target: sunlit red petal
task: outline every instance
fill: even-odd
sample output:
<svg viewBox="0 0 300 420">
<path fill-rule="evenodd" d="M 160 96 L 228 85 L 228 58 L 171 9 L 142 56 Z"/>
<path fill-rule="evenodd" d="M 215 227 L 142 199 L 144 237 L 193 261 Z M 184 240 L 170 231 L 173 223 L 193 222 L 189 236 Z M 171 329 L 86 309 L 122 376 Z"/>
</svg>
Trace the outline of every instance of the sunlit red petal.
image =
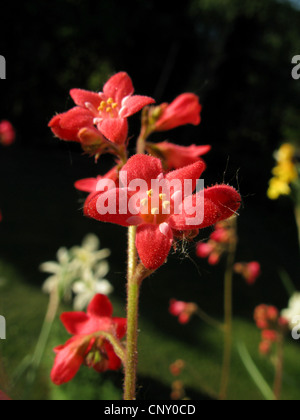
<svg viewBox="0 0 300 420">
<path fill-rule="evenodd" d="M 172 245 L 173 239 L 172 234 L 168 237 L 161 233 L 159 225 L 142 225 L 137 228 L 137 233 L 136 244 L 139 256 L 142 262 L 147 269 L 152 270 L 158 269 L 162 265 L 164 264 L 169 254 Z"/>
<path fill-rule="evenodd" d="M 156 158 L 146 155 L 138 154 L 130 158 L 120 173 L 120 180 L 123 181 L 125 171 L 127 174 L 128 186 L 131 181 L 138 179 L 145 180 L 148 185 L 149 189 L 151 188 L 151 181 L 156 179 L 163 171 L 162 164 L 160 160 Z"/>
<path fill-rule="evenodd" d="M 87 200 L 84 207 L 84 212 L 87 217 L 93 218 L 99 221 L 116 224 L 127 227 L 131 225 L 130 221 L 128 221 L 133 215 L 128 212 L 128 191 L 125 189 L 112 189 L 108 191 L 103 193 L 92 194 Z M 114 203 L 113 207 L 107 209 L 107 214 L 100 214 L 99 210 L 103 203 L 108 207 L 110 202 Z M 120 214 L 120 206 L 125 210 L 126 214 Z"/>
<path fill-rule="evenodd" d="M 51 374 L 51 379 L 55 385 L 61 385 L 68 382 L 73 379 L 79 370 L 84 361 L 85 352 L 88 346 L 88 342 L 85 337 L 74 337 L 67 342 L 57 353 L 54 364 Z"/>
<path fill-rule="evenodd" d="M 121 118 L 107 118 L 102 121 L 98 123 L 98 128 L 105 137 L 112 142 L 118 144 L 123 144 L 126 142 L 128 135 L 128 124 L 127 119 Z"/>
<path fill-rule="evenodd" d="M 183 196 L 191 195 L 196 188 L 197 182 L 206 168 L 204 161 L 200 161 L 193 164 L 174 171 L 168 173 L 165 178 L 170 182 L 176 180 L 180 181 L 180 189 L 184 192 Z M 188 191 L 184 191 L 185 183 L 186 179 L 192 181 L 192 188 Z M 172 196 L 172 191 L 171 194 Z"/>
<path fill-rule="evenodd" d="M 225 185 L 218 185 L 213 187 L 205 189 L 205 198 L 209 199 L 219 207 L 220 217 L 218 221 L 225 220 L 235 214 L 239 209 L 241 205 L 241 197 L 239 193 L 233 188 L 229 186 Z"/>
<path fill-rule="evenodd" d="M 80 129 L 87 127 L 93 127 L 93 117 L 89 111 L 79 107 L 75 107 L 67 112 L 56 116 L 50 121 L 49 126 L 54 134 L 58 137 L 63 140 L 71 141 L 75 141 L 79 142 L 78 133 Z"/>
<path fill-rule="evenodd" d="M 77 335 L 81 333 L 83 326 L 89 319 L 89 318 L 86 313 L 82 312 L 66 312 L 62 314 L 60 318 L 67 331 L 71 334 Z"/>
<path fill-rule="evenodd" d="M 69 92 L 76 105 L 85 108 L 87 103 L 88 103 L 92 104 L 95 109 L 96 110 L 97 110 L 101 101 L 101 100 L 100 96 L 96 93 L 80 89 L 73 89 Z"/>
<path fill-rule="evenodd" d="M 113 98 L 120 106 L 122 99 L 134 93 L 134 89 L 131 78 L 129 77 L 127 73 L 123 72 L 119 72 L 110 78 L 104 86 L 103 91 L 104 95 L 108 98 Z"/>
<path fill-rule="evenodd" d="M 144 96 L 134 95 L 135 96 L 130 96 L 124 100 L 122 102 L 122 109 L 120 110 L 120 114 L 119 114 L 121 118 L 126 118 L 138 112 L 146 106 L 154 103 L 155 102 L 152 98 Z"/>
<path fill-rule="evenodd" d="M 113 307 L 108 297 L 104 295 L 100 294 L 97 294 L 90 303 L 87 310 L 87 314 L 92 317 L 111 317 L 113 313 Z"/>
</svg>

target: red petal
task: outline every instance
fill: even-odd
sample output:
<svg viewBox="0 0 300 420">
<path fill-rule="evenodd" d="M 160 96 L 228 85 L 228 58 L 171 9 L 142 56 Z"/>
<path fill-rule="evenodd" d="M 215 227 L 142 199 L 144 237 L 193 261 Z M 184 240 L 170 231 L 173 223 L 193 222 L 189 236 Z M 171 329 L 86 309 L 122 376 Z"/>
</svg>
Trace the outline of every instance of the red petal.
<svg viewBox="0 0 300 420">
<path fill-rule="evenodd" d="M 225 185 L 218 185 L 213 187 L 212 187 L 205 190 L 205 198 L 209 199 L 218 206 L 220 214 L 219 221 L 229 218 L 233 215 L 239 210 L 241 203 L 241 197 L 239 193 L 233 188 L 229 186 Z"/>
<path fill-rule="evenodd" d="M 189 197 L 185 200 L 181 208 L 179 210 L 183 213 L 181 214 L 171 216 L 169 222 L 172 229 L 184 231 L 185 230 L 198 229 L 207 227 L 213 225 L 219 221 L 220 214 L 219 209 L 210 199 L 204 198 L 204 216 L 200 210 L 198 215 L 195 211 L 192 215 L 190 209 L 191 207 L 186 204 L 190 204 L 194 209 L 196 206 L 196 195 L 193 195 L 191 201 L 186 201 L 191 199 Z M 189 224 L 189 219 L 193 219 L 193 224 Z"/>
<path fill-rule="evenodd" d="M 158 269 L 162 265 L 164 264 L 170 252 L 173 240 L 172 234 L 168 237 L 161 233 L 159 225 L 140 225 L 137 230 L 136 244 L 139 256 L 142 262 L 147 269 L 152 270 Z"/>
<path fill-rule="evenodd" d="M 107 296 L 99 294 L 97 294 L 93 299 L 89 305 L 87 310 L 87 314 L 92 317 L 111 317 L 113 313 L 113 307 L 110 301 Z"/>
<path fill-rule="evenodd" d="M 125 336 L 127 328 L 127 319 L 125 318 L 113 318 L 113 321 L 116 325 L 116 334 L 118 339 L 122 339 Z"/>
<path fill-rule="evenodd" d="M 162 162 L 158 159 L 150 156 L 139 154 L 141 155 L 135 155 L 129 159 L 126 165 L 125 165 L 120 173 L 120 179 L 125 186 L 124 177 L 124 173 L 127 172 L 127 180 L 129 185 L 131 181 L 138 179 L 145 180 L 150 190 L 151 186 L 151 181 L 157 179 L 158 176 L 163 173 Z"/>
<path fill-rule="evenodd" d="M 201 121 L 200 113 L 202 108 L 199 102 L 199 98 L 195 94 L 189 93 L 185 93 L 176 98 L 165 110 L 162 115 L 159 119 L 156 124 L 156 130 L 161 131 L 170 130 L 179 126 L 189 124 L 198 125 Z"/>
<path fill-rule="evenodd" d="M 180 184 L 181 191 L 184 192 L 183 196 L 187 196 L 192 194 L 195 189 L 196 189 L 197 181 L 200 177 L 206 168 L 204 161 L 200 161 L 193 164 L 174 171 L 170 172 L 166 175 L 166 179 L 170 182 L 178 180 Z M 188 180 L 192 181 L 192 190 L 188 191 L 184 191 L 184 180 Z M 172 196 L 172 191 L 171 194 Z"/>
<path fill-rule="evenodd" d="M 123 101 L 122 102 L 122 108 L 119 113 L 120 117 L 125 118 L 126 118 L 138 112 L 143 108 L 148 105 L 155 103 L 155 100 L 149 97 L 136 95 L 127 98 Z"/>
<path fill-rule="evenodd" d="M 70 94 L 76 105 L 77 105 L 84 108 L 86 107 L 85 103 L 90 103 L 94 106 L 95 110 L 97 110 L 101 101 L 99 94 L 92 92 L 80 89 L 71 89 Z"/>
<path fill-rule="evenodd" d="M 96 191 L 96 189 L 99 179 L 101 179 L 101 177 L 97 178 L 88 178 L 80 180 L 77 181 L 74 185 L 77 190 L 90 193 Z"/>
<path fill-rule="evenodd" d="M 226 185 L 214 186 L 216 187 L 209 188 L 204 191 L 204 216 L 199 209 L 197 215 L 195 210 L 194 214 L 190 211 L 191 207 L 196 208 L 196 195 L 193 196 L 191 201 L 188 196 L 180 209 L 182 214 L 170 216 L 170 224 L 173 229 L 180 230 L 185 230 L 205 228 L 230 217 L 237 212 L 241 203 L 241 198 L 238 192 L 233 188 Z M 188 219 L 194 219 L 193 224 L 189 224 Z"/>
<path fill-rule="evenodd" d="M 127 139 L 128 133 L 128 124 L 127 119 L 119 118 L 106 118 L 98 124 L 98 128 L 105 137 L 112 142 L 120 145 L 125 143 Z"/>
<path fill-rule="evenodd" d="M 103 88 L 103 92 L 107 98 L 113 98 L 120 106 L 123 98 L 133 94 L 134 88 L 131 79 L 126 72 L 120 72 L 110 78 Z"/>
<path fill-rule="evenodd" d="M 81 332 L 85 323 L 89 320 L 89 318 L 86 313 L 82 312 L 66 312 L 62 314 L 60 318 L 67 331 L 71 334 L 76 335 L 81 334 Z"/>
<path fill-rule="evenodd" d="M 65 345 L 61 347 L 57 354 L 51 374 L 51 379 L 55 385 L 61 385 L 68 382 L 74 378 L 83 363 L 84 359 L 84 355 L 87 348 L 88 344 L 85 337 L 74 337 L 68 341 Z"/>
<path fill-rule="evenodd" d="M 131 223 L 127 221 L 133 216 L 128 213 L 128 202 L 127 189 L 112 189 L 108 191 L 103 193 L 94 194 L 87 199 L 84 208 L 84 212 L 86 216 L 93 218 L 99 221 L 117 224 L 123 226 L 127 227 L 131 225 Z M 105 214 L 100 214 L 98 210 L 102 205 L 102 203 L 110 203 L 110 202 L 114 203 L 115 208 L 113 208 Z M 125 209 L 126 209 L 127 213 L 125 214 L 120 214 L 120 206 Z"/>
<path fill-rule="evenodd" d="M 87 110 L 83 109 L 79 107 L 75 107 L 67 112 L 56 116 L 50 121 L 49 126 L 55 135 L 63 140 L 70 141 L 74 141 L 79 142 L 78 133 L 82 128 L 89 127 L 93 127 L 93 115 Z"/>
<path fill-rule="evenodd" d="M 116 371 L 114 370 L 119 370 L 122 364 L 121 360 L 119 358 L 116 354 L 114 350 L 112 345 L 108 342 L 105 342 L 104 346 L 105 346 L 106 353 L 108 357 L 108 365 L 106 369 Z"/>
</svg>

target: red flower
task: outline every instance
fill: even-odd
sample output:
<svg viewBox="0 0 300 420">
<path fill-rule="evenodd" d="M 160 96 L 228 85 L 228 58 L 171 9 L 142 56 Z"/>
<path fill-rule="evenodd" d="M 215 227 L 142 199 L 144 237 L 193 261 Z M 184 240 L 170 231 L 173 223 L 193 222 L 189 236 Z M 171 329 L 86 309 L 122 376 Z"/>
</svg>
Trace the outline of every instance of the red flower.
<svg viewBox="0 0 300 420">
<path fill-rule="evenodd" d="M 215 265 L 219 263 L 221 258 L 224 253 L 228 251 L 228 248 L 231 243 L 236 240 L 234 230 L 229 222 L 224 221 L 217 224 L 214 231 L 210 236 L 210 240 L 206 243 L 200 242 L 197 246 L 196 253 L 199 258 L 208 258 L 208 263 L 211 265 Z"/>
<path fill-rule="evenodd" d="M 200 156 L 201 156 L 207 153 L 211 150 L 211 146 L 207 145 L 203 146 L 199 146 L 193 145 L 187 147 L 181 146 L 176 145 L 165 141 L 165 142 L 155 144 L 151 143 L 147 143 L 147 151 L 152 155 L 159 158 L 163 161 L 164 166 L 169 170 L 174 169 L 178 169 L 191 164 L 201 161 Z"/>
<path fill-rule="evenodd" d="M 60 385 L 72 380 L 80 368 L 82 364 L 92 367 L 98 372 L 103 372 L 107 370 L 118 370 L 121 366 L 121 361 L 115 353 L 113 347 L 107 339 L 101 336 L 101 332 L 110 334 L 119 340 L 125 336 L 126 332 L 126 319 L 112 317 L 113 309 L 112 305 L 106 296 L 97 294 L 91 302 L 87 310 L 87 314 L 83 312 L 78 312 L 62 313 L 61 320 L 68 332 L 74 336 L 63 345 L 59 346 L 54 350 L 57 354 L 51 374 L 51 378 L 55 385 Z"/>
<path fill-rule="evenodd" d="M 200 113 L 202 109 L 202 107 L 199 102 L 199 97 L 192 93 L 186 93 L 179 96 L 170 104 L 163 104 L 157 109 L 161 111 L 155 125 L 155 131 L 165 131 L 173 129 L 180 126 L 188 124 L 199 125 L 201 121 Z"/>
<path fill-rule="evenodd" d="M 179 323 L 184 325 L 188 323 L 193 315 L 197 312 L 198 308 L 196 304 L 192 303 L 187 303 L 182 301 L 178 301 L 174 299 L 173 298 L 170 302 L 170 304 L 169 311 L 172 316 L 178 317 Z"/>
<path fill-rule="evenodd" d="M 251 285 L 255 284 L 256 280 L 258 279 L 261 274 L 261 267 L 259 263 L 257 262 L 252 262 L 248 263 L 236 263 L 234 267 L 235 272 L 242 275 L 248 284 Z"/>
<path fill-rule="evenodd" d="M 109 79 L 103 88 L 103 92 L 97 93 L 87 91 L 79 89 L 72 89 L 69 93 L 77 106 L 66 113 L 55 116 L 51 121 L 49 125 L 56 136 L 64 140 L 69 140 L 78 141 L 78 133 L 83 128 L 94 129 L 94 135 L 99 137 L 98 131 L 94 127 L 96 126 L 99 131 L 110 141 L 117 144 L 122 144 L 127 140 L 128 130 L 127 118 L 141 110 L 144 106 L 154 103 L 154 99 L 143 96 L 133 95 L 134 91 L 133 85 L 131 80 L 127 73 L 120 72 Z"/>
<path fill-rule="evenodd" d="M 175 232 L 195 230 L 209 226 L 229 217 L 237 211 L 240 206 L 241 198 L 236 190 L 226 185 L 220 185 L 204 190 L 204 200 L 200 200 L 204 208 L 204 216 L 198 209 L 199 195 L 182 196 L 185 180 L 191 180 L 195 190 L 197 181 L 205 168 L 204 162 L 199 162 L 164 175 L 161 160 L 145 155 L 135 155 L 128 162 L 120 173 L 120 181 L 126 185 L 123 189 L 115 188 L 103 193 L 99 192 L 86 202 L 84 211 L 86 215 L 100 221 L 113 223 L 128 227 L 132 225 L 138 226 L 136 244 L 141 261 L 147 269 L 154 270 L 160 267 L 165 261 L 171 249 Z M 153 181 L 164 183 L 175 181 L 176 185 L 172 187 L 168 195 L 152 189 Z M 143 181 L 143 185 L 138 192 L 132 190 L 130 184 L 138 180 Z M 127 182 L 122 182 L 125 177 Z"/>
<path fill-rule="evenodd" d="M 2 144 L 4 146 L 10 146 L 15 140 L 15 131 L 12 125 L 9 121 L 5 121 L 5 120 L 1 122 L 0 123 L 0 144 Z"/>
</svg>

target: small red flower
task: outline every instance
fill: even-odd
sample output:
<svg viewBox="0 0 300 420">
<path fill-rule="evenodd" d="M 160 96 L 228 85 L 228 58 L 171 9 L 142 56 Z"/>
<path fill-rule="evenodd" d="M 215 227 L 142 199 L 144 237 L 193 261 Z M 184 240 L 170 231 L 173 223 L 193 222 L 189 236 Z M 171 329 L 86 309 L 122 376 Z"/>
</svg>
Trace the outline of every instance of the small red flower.
<svg viewBox="0 0 300 420">
<path fill-rule="evenodd" d="M 200 242 L 197 246 L 196 253 L 199 258 L 208 258 L 208 263 L 211 265 L 215 265 L 219 263 L 221 258 L 224 253 L 228 251 L 228 248 L 231 243 L 236 240 L 236 235 L 230 223 L 226 221 L 224 221 L 217 224 L 214 231 L 210 236 L 210 240 L 206 243 Z"/>
<path fill-rule="evenodd" d="M 15 131 L 12 125 L 9 121 L 5 121 L 0 122 L 0 144 L 2 144 L 4 146 L 9 146 L 14 143 L 15 139 Z"/>
<path fill-rule="evenodd" d="M 74 378 L 82 364 L 92 367 L 98 372 L 103 372 L 107 370 L 118 370 L 121 366 L 121 361 L 115 353 L 113 347 L 108 340 L 101 335 L 101 333 L 109 333 L 119 340 L 125 336 L 126 332 L 126 319 L 112 317 L 113 309 L 112 305 L 106 296 L 98 294 L 94 298 L 87 309 L 87 313 L 81 312 L 62 313 L 61 320 L 67 331 L 74 336 L 63 345 L 59 346 L 53 351 L 57 354 L 51 374 L 51 378 L 55 385 L 60 385 L 66 383 Z"/>
<path fill-rule="evenodd" d="M 249 263 L 236 263 L 234 267 L 235 272 L 243 276 L 245 280 L 249 285 L 253 285 L 261 275 L 261 265 L 257 262 L 251 262 Z"/>
<path fill-rule="evenodd" d="M 190 165 L 197 162 L 201 160 L 200 156 L 207 154 L 211 149 L 210 145 L 200 146 L 192 145 L 187 147 L 183 146 L 176 145 L 172 143 L 166 141 L 161 143 L 147 143 L 146 147 L 148 152 L 152 155 L 161 159 L 165 168 L 169 170 L 182 168 L 182 167 Z"/>
<path fill-rule="evenodd" d="M 202 108 L 199 102 L 199 97 L 192 93 L 186 93 L 179 96 L 170 104 L 163 104 L 157 109 L 160 111 L 159 116 L 155 124 L 155 131 L 165 131 L 173 129 L 178 127 L 184 125 L 188 124 L 199 125 L 201 121 L 201 117 L 200 115 Z"/>
<path fill-rule="evenodd" d="M 110 141 L 117 144 L 124 144 L 127 139 L 128 131 L 128 127 L 127 118 L 138 112 L 144 107 L 155 102 L 152 98 L 144 96 L 133 95 L 134 89 L 132 82 L 128 74 L 124 72 L 120 72 L 110 78 L 103 88 L 103 92 L 97 93 L 87 91 L 79 89 L 72 89 L 69 93 L 77 106 L 66 113 L 55 116 L 50 122 L 49 125 L 55 135 L 64 140 L 68 140 L 79 141 L 78 134 L 81 129 L 86 128 L 90 130 L 95 129 L 94 135 L 99 137 L 98 131 Z"/>
<path fill-rule="evenodd" d="M 182 301 L 178 301 L 174 299 L 173 298 L 170 302 L 170 304 L 169 311 L 172 316 L 178 317 L 179 323 L 184 325 L 188 323 L 193 315 L 197 312 L 198 308 L 196 304 L 192 303 L 187 303 Z"/>
<path fill-rule="evenodd" d="M 220 185 L 204 190 L 204 214 L 197 216 L 196 206 L 198 195 L 183 196 L 182 192 L 185 180 L 191 180 L 195 190 L 196 183 L 205 168 L 204 162 L 199 162 L 164 175 L 161 160 L 145 155 L 135 155 L 128 162 L 120 173 L 121 183 L 123 175 L 127 177 L 126 187 L 121 189 L 117 188 L 101 193 L 96 194 L 86 202 L 84 210 L 86 215 L 100 221 L 113 223 L 127 227 L 133 225 L 138 226 L 136 244 L 141 261 L 147 269 L 154 270 L 160 267 L 166 260 L 171 249 L 175 232 L 201 229 L 228 218 L 237 211 L 240 206 L 241 198 L 236 190 L 226 185 Z M 152 190 L 152 183 L 155 179 L 161 182 L 169 182 L 176 181 L 176 185 L 168 196 L 157 192 L 157 197 Z M 128 187 L 131 181 L 142 180 L 146 186 L 138 192 L 133 191 Z M 106 202 L 115 204 L 114 213 L 105 207 Z M 175 212 L 176 207 L 181 212 Z M 131 202 L 134 197 L 136 201 Z"/>
</svg>

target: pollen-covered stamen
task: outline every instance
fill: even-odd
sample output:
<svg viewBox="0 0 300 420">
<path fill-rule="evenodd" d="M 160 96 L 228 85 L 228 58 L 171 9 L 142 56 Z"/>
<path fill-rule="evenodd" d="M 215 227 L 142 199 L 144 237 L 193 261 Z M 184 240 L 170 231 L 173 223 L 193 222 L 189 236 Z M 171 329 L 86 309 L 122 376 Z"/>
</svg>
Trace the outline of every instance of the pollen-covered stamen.
<svg viewBox="0 0 300 420">
<path fill-rule="evenodd" d="M 113 99 L 114 98 L 110 98 L 106 101 L 105 100 L 101 101 L 99 108 L 98 106 L 98 111 L 101 117 L 103 118 L 106 116 L 114 117 L 116 116 L 116 112 L 113 111 L 117 111 L 118 105 Z"/>
<path fill-rule="evenodd" d="M 141 211 L 140 215 L 143 220 L 147 223 L 152 224 L 160 224 L 165 222 L 169 218 L 171 211 L 171 202 L 166 200 L 167 196 L 164 194 L 160 194 L 155 197 L 154 192 L 151 188 L 151 190 L 147 191 L 147 197 L 141 199 Z"/>
</svg>

